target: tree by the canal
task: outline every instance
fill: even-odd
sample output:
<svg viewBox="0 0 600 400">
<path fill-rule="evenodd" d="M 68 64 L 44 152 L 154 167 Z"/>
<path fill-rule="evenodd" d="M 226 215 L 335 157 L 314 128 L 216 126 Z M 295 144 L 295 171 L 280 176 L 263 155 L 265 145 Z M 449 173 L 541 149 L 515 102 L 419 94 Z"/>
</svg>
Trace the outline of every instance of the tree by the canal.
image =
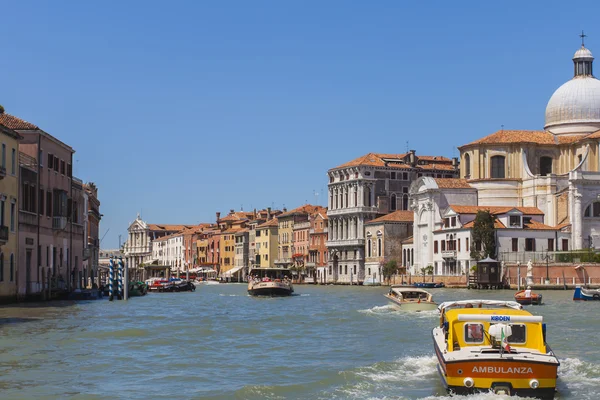
<svg viewBox="0 0 600 400">
<path fill-rule="evenodd" d="M 392 276 L 396 274 L 398 270 L 397 262 L 396 260 L 392 260 L 383 265 L 382 272 L 384 279 L 388 281 L 388 284 Z"/>
<path fill-rule="evenodd" d="M 477 260 L 489 257 L 494 259 L 496 255 L 496 239 L 495 228 L 494 226 L 496 218 L 488 209 L 484 211 L 478 211 L 475 218 L 472 230 L 472 244 L 470 254 L 471 258 Z M 480 247 L 476 244 L 480 243 Z"/>
</svg>

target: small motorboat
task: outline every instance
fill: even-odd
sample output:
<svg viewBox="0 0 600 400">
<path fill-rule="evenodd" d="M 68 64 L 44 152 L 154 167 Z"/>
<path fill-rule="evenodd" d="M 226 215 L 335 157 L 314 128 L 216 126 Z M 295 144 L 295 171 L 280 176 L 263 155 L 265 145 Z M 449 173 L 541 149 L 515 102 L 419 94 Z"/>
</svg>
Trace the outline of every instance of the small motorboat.
<svg viewBox="0 0 600 400">
<path fill-rule="evenodd" d="M 428 292 L 420 288 L 409 287 L 402 285 L 392 285 L 389 292 L 383 295 L 395 306 L 398 307 L 402 310 L 411 311 L 423 311 L 434 310 L 438 307 L 437 303 L 433 302 L 432 295 Z"/>
<path fill-rule="evenodd" d="M 253 296 L 288 296 L 292 295 L 294 291 L 290 276 L 286 274 L 288 270 L 265 268 L 254 268 L 251 272 L 248 282 L 248 293 Z"/>
<path fill-rule="evenodd" d="M 514 298 L 516 302 L 522 305 L 542 305 L 542 295 L 532 292 L 530 286 L 526 290 L 522 290 L 515 293 Z"/>
<path fill-rule="evenodd" d="M 580 286 L 576 286 L 573 298 L 573 300 L 600 300 L 600 289 L 591 289 L 583 288 Z"/>
</svg>

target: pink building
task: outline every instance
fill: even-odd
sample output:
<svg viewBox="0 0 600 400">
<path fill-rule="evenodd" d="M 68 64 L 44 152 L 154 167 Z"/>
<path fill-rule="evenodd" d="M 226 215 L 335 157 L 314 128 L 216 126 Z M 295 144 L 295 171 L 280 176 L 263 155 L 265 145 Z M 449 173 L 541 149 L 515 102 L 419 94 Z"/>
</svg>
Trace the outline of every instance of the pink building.
<svg viewBox="0 0 600 400">
<path fill-rule="evenodd" d="M 19 166 L 21 174 L 19 208 L 19 247 L 17 277 L 18 293 L 20 297 L 43 297 L 48 295 L 48 288 L 53 292 L 68 291 L 81 286 L 84 239 L 83 217 L 84 213 L 83 186 L 81 180 L 72 177 L 72 162 L 74 151 L 71 147 L 32 124 L 5 113 L 3 123 L 19 133 L 23 138 L 20 142 Z"/>
</svg>

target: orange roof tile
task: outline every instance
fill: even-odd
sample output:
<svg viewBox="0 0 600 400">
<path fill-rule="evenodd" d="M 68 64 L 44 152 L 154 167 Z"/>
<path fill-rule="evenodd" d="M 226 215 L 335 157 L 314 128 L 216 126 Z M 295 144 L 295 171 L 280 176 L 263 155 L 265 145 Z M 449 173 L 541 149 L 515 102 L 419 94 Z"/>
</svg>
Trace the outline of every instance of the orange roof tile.
<svg viewBox="0 0 600 400">
<path fill-rule="evenodd" d="M 456 169 L 450 164 L 428 164 L 424 165 L 417 165 L 416 167 L 417 169 L 430 170 L 440 170 L 449 171 L 453 171 Z"/>
<path fill-rule="evenodd" d="M 258 226 L 257 225 L 257 229 L 272 227 L 278 227 L 278 218 L 274 218 Z"/>
<path fill-rule="evenodd" d="M 600 130 L 599 130 L 585 137 L 585 139 L 599 139 L 600 137 Z"/>
<path fill-rule="evenodd" d="M 364 224 L 375 224 L 387 222 L 413 222 L 414 218 L 414 211 L 409 211 L 399 210 L 388 214 L 381 217 L 376 218 Z"/>
<path fill-rule="evenodd" d="M 555 136 L 548 132 L 544 131 L 518 130 L 500 130 L 492 134 L 467 144 L 459 147 L 459 149 L 469 145 L 482 144 L 497 144 L 520 143 L 532 143 L 550 145 L 556 145 Z"/>
<path fill-rule="evenodd" d="M 418 160 L 436 161 L 441 162 L 451 162 L 452 160 L 446 157 L 442 156 L 418 156 L 419 155 L 416 156 Z"/>
<path fill-rule="evenodd" d="M 408 154 L 393 154 L 369 153 L 357 158 L 332 169 L 332 170 L 355 166 L 374 166 L 396 168 L 404 169 L 411 168 L 411 166 L 403 163 Z M 446 169 L 451 160 L 442 156 L 423 156 L 415 155 L 417 161 L 420 160 L 431 162 L 434 164 L 420 165 L 416 165 L 416 168 L 437 169 Z M 435 164 L 435 168 L 431 166 Z"/>
<path fill-rule="evenodd" d="M 382 158 L 395 159 L 401 160 L 407 154 L 385 154 L 373 153 L 369 153 L 346 163 L 332 169 L 345 168 L 345 167 L 358 166 L 385 166 L 385 163 Z"/>
<path fill-rule="evenodd" d="M 457 188 L 472 188 L 472 186 L 468 183 L 466 179 L 452 178 L 434 178 L 434 179 L 437 184 L 439 188 L 444 188 L 448 189 Z"/>
<path fill-rule="evenodd" d="M 497 229 L 502 229 L 507 227 L 501 222 L 502 221 L 497 220 L 495 220 L 494 223 L 494 228 Z M 475 222 L 474 220 L 473 220 L 463 225 L 463 228 L 465 228 L 469 229 L 473 227 Z M 449 229 L 440 229 L 435 232 L 439 232 L 444 231 Z"/>
<path fill-rule="evenodd" d="M 190 225 L 185 225 L 165 224 L 148 224 L 148 228 L 152 231 L 180 231 L 194 227 L 196 226 L 192 224 Z"/>
<path fill-rule="evenodd" d="M 536 207 L 523 207 L 501 206 L 475 206 L 453 205 L 448 206 L 458 214 L 475 214 L 479 211 L 489 211 L 495 215 L 506 213 L 511 210 L 516 209 L 524 214 L 529 215 L 545 215 L 542 211 Z"/>
<path fill-rule="evenodd" d="M 558 230 L 561 229 L 557 227 L 553 227 L 534 220 L 530 220 L 529 222 L 524 223 L 524 229 L 537 230 Z"/>
<path fill-rule="evenodd" d="M 11 129 L 16 130 L 38 130 L 39 128 L 37 126 L 19 118 L 6 113 L 0 113 L 0 124 L 1 124 Z"/>
<path fill-rule="evenodd" d="M 297 214 L 307 214 L 316 212 L 323 208 L 322 206 L 317 206 L 309 204 L 306 204 L 301 206 L 284 213 L 279 215 L 278 218 L 283 218 Z"/>
</svg>

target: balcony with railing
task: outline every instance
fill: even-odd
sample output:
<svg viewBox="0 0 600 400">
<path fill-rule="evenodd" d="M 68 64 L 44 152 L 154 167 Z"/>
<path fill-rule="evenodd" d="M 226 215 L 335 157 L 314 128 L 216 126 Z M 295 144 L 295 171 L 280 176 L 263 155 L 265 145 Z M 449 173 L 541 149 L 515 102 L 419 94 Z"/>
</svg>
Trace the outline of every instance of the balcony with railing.
<svg viewBox="0 0 600 400">
<path fill-rule="evenodd" d="M 456 254 L 456 250 L 445 250 L 441 251 L 442 258 L 448 258 L 453 259 L 451 258 L 456 258 L 457 252 Z"/>
<path fill-rule="evenodd" d="M 290 258 L 280 258 L 282 259 L 277 259 L 273 262 L 277 265 L 278 264 L 282 265 L 286 264 L 290 264 L 292 263 L 292 259 Z"/>
<path fill-rule="evenodd" d="M 331 247 L 354 246 L 364 246 L 365 244 L 365 239 L 340 239 L 338 240 L 328 240 L 326 243 L 327 247 Z"/>
<path fill-rule="evenodd" d="M 37 172 L 37 168 L 38 166 L 36 158 L 21 152 L 19 152 L 19 164 L 21 167 L 25 167 L 33 171 Z"/>
<path fill-rule="evenodd" d="M 322 234 L 320 233 L 327 234 L 328 232 L 328 228 L 326 227 L 322 229 L 322 232 L 316 232 L 318 234 Z M 315 234 L 315 230 L 316 229 L 312 228 L 309 230 L 309 234 L 313 235 L 314 234 Z"/>
<path fill-rule="evenodd" d="M 19 224 L 24 224 L 28 225 L 37 226 L 38 222 L 37 214 L 27 211 L 23 210 L 19 210 Z"/>
<path fill-rule="evenodd" d="M 66 228 L 67 222 L 67 217 L 59 216 L 54 216 L 53 219 L 52 228 L 56 230 L 62 230 Z"/>
<path fill-rule="evenodd" d="M 9 231 L 8 226 L 2 225 L 0 225 L 0 244 L 6 244 L 8 240 Z"/>
</svg>

